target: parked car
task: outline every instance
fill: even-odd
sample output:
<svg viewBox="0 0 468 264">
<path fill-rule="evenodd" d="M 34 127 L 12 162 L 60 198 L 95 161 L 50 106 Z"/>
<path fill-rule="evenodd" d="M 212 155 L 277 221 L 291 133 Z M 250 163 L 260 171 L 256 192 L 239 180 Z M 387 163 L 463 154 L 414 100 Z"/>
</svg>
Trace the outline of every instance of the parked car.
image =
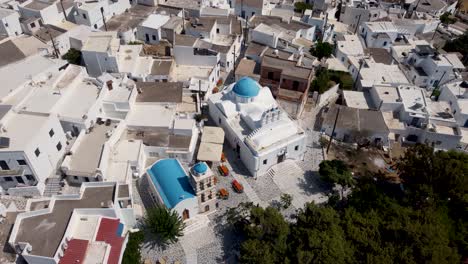
<svg viewBox="0 0 468 264">
<path fill-rule="evenodd" d="M 227 200 L 229 197 L 229 193 L 225 188 L 221 188 L 218 192 L 218 196 L 220 199 Z"/>
<path fill-rule="evenodd" d="M 220 165 L 219 167 L 218 165 L 218 170 L 221 175 L 225 176 L 229 176 L 229 169 L 224 165 Z"/>
<path fill-rule="evenodd" d="M 243 193 L 244 190 L 243 185 L 236 180 L 233 180 L 231 184 L 232 184 L 232 188 L 238 193 Z"/>
</svg>

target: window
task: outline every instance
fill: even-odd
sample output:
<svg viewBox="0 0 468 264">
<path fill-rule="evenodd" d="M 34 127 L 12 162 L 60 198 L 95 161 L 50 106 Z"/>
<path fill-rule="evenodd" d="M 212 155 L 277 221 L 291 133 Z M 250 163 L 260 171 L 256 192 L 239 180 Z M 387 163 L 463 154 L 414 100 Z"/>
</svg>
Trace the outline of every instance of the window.
<svg viewBox="0 0 468 264">
<path fill-rule="evenodd" d="M 268 72 L 268 79 L 271 79 L 272 81 L 274 74 L 273 72 L 272 72 Z"/>
<path fill-rule="evenodd" d="M 299 82 L 297 81 L 293 81 L 293 90 L 297 91 L 299 87 Z"/>
<path fill-rule="evenodd" d="M 216 33 L 220 33 L 220 29 L 218 27 L 216 30 Z"/>
<path fill-rule="evenodd" d="M 95 25 L 94 23 L 94 28 L 97 29 L 98 28 L 96 23 Z"/>
<path fill-rule="evenodd" d="M 33 175 L 25 175 L 27 180 L 30 181 L 34 181 L 35 180 Z"/>
<path fill-rule="evenodd" d="M 40 153 L 41 153 L 39 149 L 40 148 L 36 148 L 36 150 L 34 152 L 37 158 L 38 156 L 39 158 Z"/>
<path fill-rule="evenodd" d="M 17 182 L 23 184 L 25 183 L 22 177 L 21 176 L 17 176 L 16 179 Z"/>
<path fill-rule="evenodd" d="M 266 165 L 267 163 L 267 159 L 263 160 L 263 165 Z"/>
<path fill-rule="evenodd" d="M 30 25 L 31 28 L 35 28 L 36 26 L 35 22 L 32 22 Z"/>
<path fill-rule="evenodd" d="M 255 14 L 255 12 L 250 13 L 252 14 L 253 17 Z"/>
<path fill-rule="evenodd" d="M 18 165 L 24 165 L 22 166 L 27 165 L 26 161 L 24 160 L 17 160 Z"/>
<path fill-rule="evenodd" d="M 440 141 L 436 141 L 435 144 L 437 145 L 441 145 L 443 143 Z"/>
<path fill-rule="evenodd" d="M 366 29 L 362 28 L 362 33 L 364 33 L 364 30 Z"/>
<path fill-rule="evenodd" d="M 52 137 L 54 136 L 54 132 L 52 128 L 49 132 L 49 136 Z"/>
<path fill-rule="evenodd" d="M 62 145 L 60 141 L 56 146 L 56 147 L 59 152 L 62 148 Z"/>
<path fill-rule="evenodd" d="M 8 23 L 5 23 L 5 27 L 8 27 Z"/>
<path fill-rule="evenodd" d="M 86 14 L 82 14 L 83 18 L 86 19 L 87 19 L 87 18 Z"/>
<path fill-rule="evenodd" d="M 85 181 L 86 182 L 90 182 L 90 181 L 89 177 L 84 177 Z"/>
<path fill-rule="evenodd" d="M 5 179 L 4 177 L 5 181 L 9 182 L 14 180 L 13 179 L 12 177 L 5 177 Z"/>
<path fill-rule="evenodd" d="M 387 46 L 387 41 L 384 41 L 383 44 L 384 47 Z"/>
<path fill-rule="evenodd" d="M 218 119 L 220 126 L 222 122 L 221 118 L 220 117 L 219 120 Z"/>
<path fill-rule="evenodd" d="M 74 180 L 78 180 L 78 176 L 73 176 Z"/>
<path fill-rule="evenodd" d="M 294 151 L 298 151 L 299 149 L 299 145 L 296 145 L 294 149 L 296 150 Z"/>
<path fill-rule="evenodd" d="M 10 170 L 10 169 L 6 161 L 2 160 L 0 162 L 0 168 L 3 170 Z"/>
<path fill-rule="evenodd" d="M 156 41 L 156 36 L 154 35 L 152 35 L 152 40 Z"/>
</svg>

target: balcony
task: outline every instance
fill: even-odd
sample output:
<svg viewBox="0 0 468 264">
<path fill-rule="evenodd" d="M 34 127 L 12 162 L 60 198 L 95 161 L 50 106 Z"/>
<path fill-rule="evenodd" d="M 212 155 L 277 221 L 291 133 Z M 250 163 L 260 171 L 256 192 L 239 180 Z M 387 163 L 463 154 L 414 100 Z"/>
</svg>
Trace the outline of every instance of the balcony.
<svg viewBox="0 0 468 264">
<path fill-rule="evenodd" d="M 23 176 L 24 174 L 24 169 L 22 168 L 14 170 L 0 170 L 0 177 L 10 177 Z"/>
</svg>

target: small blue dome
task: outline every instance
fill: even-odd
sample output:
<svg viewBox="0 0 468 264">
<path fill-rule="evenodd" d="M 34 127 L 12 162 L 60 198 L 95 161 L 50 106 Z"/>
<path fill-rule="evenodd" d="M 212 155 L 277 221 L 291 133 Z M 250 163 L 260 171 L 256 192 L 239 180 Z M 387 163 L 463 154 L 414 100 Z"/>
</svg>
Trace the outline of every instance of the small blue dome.
<svg viewBox="0 0 468 264">
<path fill-rule="evenodd" d="M 193 167 L 194 172 L 196 172 L 198 174 L 202 174 L 206 172 L 208 168 L 206 164 L 203 162 L 198 162 L 200 163 L 196 163 Z"/>
<path fill-rule="evenodd" d="M 258 95 L 260 90 L 259 85 L 256 81 L 248 77 L 243 77 L 235 84 L 233 89 L 234 93 L 241 97 L 249 98 L 254 97 Z"/>
</svg>

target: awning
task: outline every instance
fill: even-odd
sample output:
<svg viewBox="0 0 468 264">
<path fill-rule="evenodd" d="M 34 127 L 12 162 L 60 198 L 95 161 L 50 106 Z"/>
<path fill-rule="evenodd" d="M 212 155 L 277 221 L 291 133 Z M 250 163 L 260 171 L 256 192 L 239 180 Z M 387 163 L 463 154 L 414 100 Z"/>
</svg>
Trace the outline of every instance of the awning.
<svg viewBox="0 0 468 264">
<path fill-rule="evenodd" d="M 198 151 L 197 160 L 202 161 L 206 161 L 219 162 L 221 158 L 223 148 L 222 144 L 211 143 L 205 142 L 201 142 L 200 146 Z"/>
</svg>

